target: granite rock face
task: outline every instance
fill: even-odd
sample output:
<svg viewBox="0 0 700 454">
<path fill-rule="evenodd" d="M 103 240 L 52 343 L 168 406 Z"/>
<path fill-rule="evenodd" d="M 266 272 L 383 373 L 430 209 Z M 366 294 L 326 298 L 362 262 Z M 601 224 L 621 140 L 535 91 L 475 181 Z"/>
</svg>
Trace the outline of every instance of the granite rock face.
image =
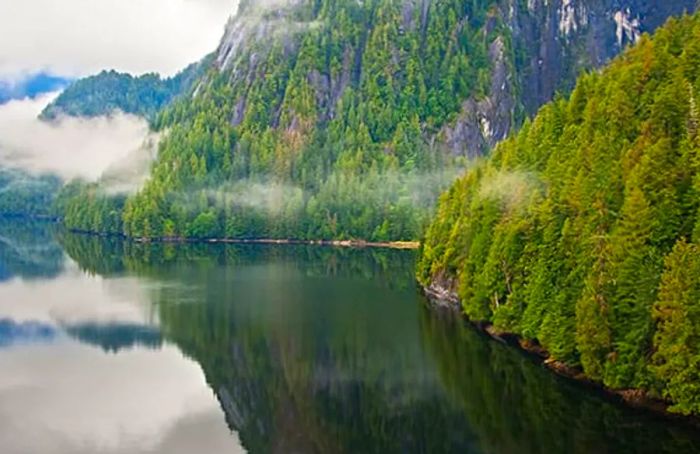
<svg viewBox="0 0 700 454">
<path fill-rule="evenodd" d="M 581 72 L 602 66 L 628 46 L 638 40 L 642 33 L 652 32 L 670 17 L 693 12 L 697 6 L 694 0 L 528 0 L 524 2 L 517 0 L 503 0 L 496 3 L 492 14 L 506 24 L 513 44 L 512 55 L 508 55 L 501 35 L 491 43 L 490 58 L 492 66 L 490 92 L 484 99 L 466 99 L 456 120 L 442 129 L 439 138 L 449 153 L 471 158 L 484 155 L 488 150 L 511 133 L 526 116 L 532 116 L 544 104 L 552 99 L 557 92 L 568 92 Z"/>
<path fill-rule="evenodd" d="M 550 100 L 557 90 L 567 90 L 572 88 L 576 77 L 582 70 L 600 67 L 630 44 L 634 43 L 642 33 L 652 32 L 670 17 L 693 12 L 697 6 L 694 0 L 528 0 L 524 8 L 517 6 L 523 3 L 517 0 L 507 0 L 503 5 L 502 12 L 505 16 L 517 47 L 525 57 L 515 62 L 522 91 L 522 101 L 526 111 L 531 114 L 540 106 Z"/>
</svg>

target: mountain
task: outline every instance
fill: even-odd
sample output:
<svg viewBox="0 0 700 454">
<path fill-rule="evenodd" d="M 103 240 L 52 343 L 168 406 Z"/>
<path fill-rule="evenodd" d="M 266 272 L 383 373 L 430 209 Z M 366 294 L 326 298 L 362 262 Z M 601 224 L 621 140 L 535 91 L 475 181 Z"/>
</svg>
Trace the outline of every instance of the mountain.
<svg viewBox="0 0 700 454">
<path fill-rule="evenodd" d="M 418 279 L 430 291 L 460 302 L 464 313 L 474 321 L 493 325 L 494 332 L 518 334 L 526 345 L 540 345 L 552 359 L 614 390 L 637 390 L 628 395 L 666 398 L 675 412 L 700 415 L 700 369 L 700 244 L 700 118 L 697 101 L 700 91 L 700 14 L 670 20 L 652 39 L 646 36 L 603 70 L 581 77 L 570 97 L 547 104 L 519 133 L 497 146 L 490 158 L 474 166 L 441 197 L 437 214 L 427 233 L 418 267 Z"/>
<path fill-rule="evenodd" d="M 41 72 L 24 78 L 17 82 L 0 81 L 0 105 L 4 104 L 12 100 L 20 100 L 26 98 L 35 98 L 40 95 L 60 90 L 70 84 L 71 80 L 63 77 Z"/>
<path fill-rule="evenodd" d="M 86 187 L 65 214 L 66 225 L 75 229 L 121 233 L 135 237 L 289 237 L 302 239 L 359 238 L 379 241 L 421 237 L 437 196 L 472 158 L 484 154 L 559 90 L 566 92 L 581 71 L 600 65 L 671 15 L 694 9 L 695 1 L 633 1 L 605 0 L 589 3 L 560 0 L 512 0 L 388 1 L 295 0 L 290 2 L 242 2 L 206 71 L 194 84 L 192 93 L 163 110 L 154 121 L 155 128 L 166 132 L 149 181 L 137 194 L 115 199 L 104 198 L 98 187 Z"/>
<path fill-rule="evenodd" d="M 162 78 L 157 74 L 151 73 L 136 77 L 129 74 L 113 71 L 103 71 L 99 74 L 78 80 L 69 86 L 50 104 L 44 109 L 39 118 L 46 120 L 52 120 L 62 115 L 82 117 L 93 117 L 112 114 L 115 110 L 151 119 L 178 96 L 187 92 L 205 64 L 205 62 L 192 64 L 172 78 Z"/>
<path fill-rule="evenodd" d="M 138 77 L 112 71 L 108 71 L 71 83 L 70 80 L 45 74 L 40 74 L 11 85 L 0 82 L 0 105 L 5 100 L 34 97 L 46 92 L 53 92 L 68 86 L 40 115 L 41 119 L 49 121 L 63 115 L 85 117 L 109 115 L 117 110 L 151 119 L 161 110 L 179 96 L 188 92 L 206 64 L 206 57 L 202 62 L 191 65 L 173 77 L 164 79 L 156 74 L 149 74 Z M 0 168 L 0 215 L 18 215 L 50 217 L 63 211 L 56 197 L 63 185 L 61 178 L 49 174 L 36 176 L 17 168 Z M 71 194 L 71 185 L 63 190 L 64 197 Z M 129 162 L 127 167 L 133 167 L 134 162 Z M 120 163 L 119 170 L 126 168 Z M 107 174 L 106 179 L 114 177 Z"/>
</svg>

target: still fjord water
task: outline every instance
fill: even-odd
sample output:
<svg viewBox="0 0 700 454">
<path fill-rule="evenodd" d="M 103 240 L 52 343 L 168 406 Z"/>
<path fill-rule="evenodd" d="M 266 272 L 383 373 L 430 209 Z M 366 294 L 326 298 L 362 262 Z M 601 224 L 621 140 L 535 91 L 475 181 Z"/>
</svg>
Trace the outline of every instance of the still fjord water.
<svg viewBox="0 0 700 454">
<path fill-rule="evenodd" d="M 515 350 L 485 338 L 449 315 L 428 309 L 413 281 L 414 252 L 285 246 L 183 245 L 135 245 L 123 241 L 72 235 L 48 225 L 0 220 L 0 453 L 335 453 L 403 452 L 550 453 L 698 452 L 700 444 L 696 431 L 615 404 L 580 386 L 557 377 Z"/>
</svg>

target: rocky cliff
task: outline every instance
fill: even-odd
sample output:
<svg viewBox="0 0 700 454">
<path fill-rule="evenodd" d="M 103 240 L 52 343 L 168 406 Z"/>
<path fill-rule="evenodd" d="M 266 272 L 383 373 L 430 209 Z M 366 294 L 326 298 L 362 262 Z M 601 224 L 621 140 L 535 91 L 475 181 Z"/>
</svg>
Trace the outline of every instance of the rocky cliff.
<svg viewBox="0 0 700 454">
<path fill-rule="evenodd" d="M 457 120 L 445 127 L 440 137 L 453 154 L 465 153 L 470 156 L 482 155 L 512 132 L 522 121 L 523 115 L 532 116 L 541 105 L 553 99 L 557 92 L 566 93 L 570 91 L 578 75 L 585 71 L 602 66 L 627 46 L 636 42 L 643 33 L 652 32 L 672 16 L 693 12 L 697 8 L 694 0 L 661 1 L 609 0 L 593 1 L 571 0 L 506 0 L 495 2 L 491 10 L 490 23 L 486 24 L 485 34 L 500 20 L 507 26 L 506 32 L 490 43 L 489 56 L 491 64 L 489 94 L 481 99 L 470 98 L 464 101 Z M 512 44 L 509 54 L 504 42 L 507 37 Z"/>
</svg>

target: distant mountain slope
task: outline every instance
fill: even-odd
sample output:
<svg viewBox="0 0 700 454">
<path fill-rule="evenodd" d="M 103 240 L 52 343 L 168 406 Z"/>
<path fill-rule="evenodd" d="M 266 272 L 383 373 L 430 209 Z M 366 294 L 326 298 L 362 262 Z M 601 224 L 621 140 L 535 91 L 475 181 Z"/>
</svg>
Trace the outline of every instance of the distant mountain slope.
<svg viewBox="0 0 700 454">
<path fill-rule="evenodd" d="M 604 70 L 581 77 L 569 99 L 550 103 L 518 134 L 497 146 L 491 158 L 475 166 L 442 196 L 435 219 L 428 230 L 418 268 L 418 280 L 433 292 L 458 298 L 466 315 L 475 321 L 493 324 L 495 331 L 519 334 L 530 345 L 540 345 L 557 361 L 582 370 L 586 376 L 616 390 L 636 389 L 630 396 L 652 395 L 672 401 L 672 411 L 700 415 L 700 156 L 700 14 L 671 20 L 650 39 L 646 36 Z"/>
<path fill-rule="evenodd" d="M 60 94 L 58 98 L 45 108 L 40 117 L 46 120 L 54 119 L 61 115 L 91 117 L 111 114 L 115 110 L 151 119 L 163 108 L 180 95 L 187 92 L 200 74 L 203 64 L 197 63 L 189 66 L 172 78 L 162 78 L 156 74 L 148 74 L 136 77 L 129 74 L 113 71 L 104 71 L 96 75 L 81 79 L 73 83 Z"/>
</svg>

